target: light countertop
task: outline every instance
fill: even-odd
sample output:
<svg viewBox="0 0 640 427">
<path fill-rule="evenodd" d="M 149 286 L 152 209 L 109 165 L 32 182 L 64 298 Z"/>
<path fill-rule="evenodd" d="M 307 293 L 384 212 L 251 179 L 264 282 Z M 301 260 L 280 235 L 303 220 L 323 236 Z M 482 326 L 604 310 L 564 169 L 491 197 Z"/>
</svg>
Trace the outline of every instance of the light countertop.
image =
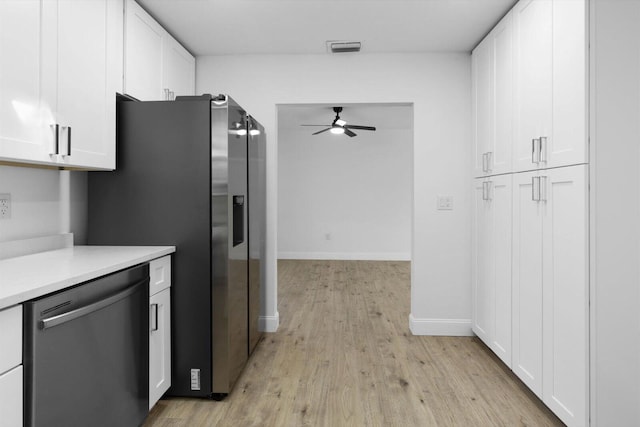
<svg viewBox="0 0 640 427">
<path fill-rule="evenodd" d="M 24 302 L 105 275 L 170 254 L 176 251 L 174 246 L 74 246 L 68 248 L 55 250 L 0 260 L 0 309 Z"/>
</svg>

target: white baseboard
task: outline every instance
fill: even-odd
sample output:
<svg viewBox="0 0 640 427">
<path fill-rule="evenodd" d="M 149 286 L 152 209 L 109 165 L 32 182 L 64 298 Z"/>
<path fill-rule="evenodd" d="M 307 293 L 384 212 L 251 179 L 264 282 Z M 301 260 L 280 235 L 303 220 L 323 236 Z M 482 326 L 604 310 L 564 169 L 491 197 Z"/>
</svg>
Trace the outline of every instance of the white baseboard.
<svg viewBox="0 0 640 427">
<path fill-rule="evenodd" d="M 401 252 L 379 253 L 378 252 L 370 253 L 338 252 L 278 252 L 278 259 L 322 260 L 362 260 L 385 261 L 411 261 L 411 252 Z"/>
<path fill-rule="evenodd" d="M 273 316 L 260 316 L 258 320 L 259 322 L 259 330 L 263 332 L 277 332 L 279 325 L 279 312 L 275 312 L 277 313 Z"/>
<path fill-rule="evenodd" d="M 440 319 L 416 318 L 410 313 L 409 320 L 410 329 L 413 335 L 440 336 L 474 336 L 471 327 L 472 324 L 470 319 Z"/>
</svg>

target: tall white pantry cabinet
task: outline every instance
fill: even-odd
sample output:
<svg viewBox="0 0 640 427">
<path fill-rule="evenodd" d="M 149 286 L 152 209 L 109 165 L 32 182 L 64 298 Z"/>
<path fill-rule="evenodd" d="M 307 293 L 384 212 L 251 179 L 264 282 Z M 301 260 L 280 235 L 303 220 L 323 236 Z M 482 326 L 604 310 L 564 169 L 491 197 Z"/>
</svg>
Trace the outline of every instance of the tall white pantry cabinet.
<svg viewBox="0 0 640 427">
<path fill-rule="evenodd" d="M 474 186 L 472 291 L 473 297 L 472 329 L 555 414 L 569 426 L 586 426 L 589 422 L 589 361 L 588 212 L 587 76 L 587 0 L 521 0 L 513 8 L 473 51 L 473 144 Z"/>
</svg>

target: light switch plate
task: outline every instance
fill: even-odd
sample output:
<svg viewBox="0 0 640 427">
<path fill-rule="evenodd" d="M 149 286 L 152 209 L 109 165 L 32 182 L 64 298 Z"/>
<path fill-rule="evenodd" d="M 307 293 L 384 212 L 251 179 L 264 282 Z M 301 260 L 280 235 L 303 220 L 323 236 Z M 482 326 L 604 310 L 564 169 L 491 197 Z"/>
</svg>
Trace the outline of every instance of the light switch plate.
<svg viewBox="0 0 640 427">
<path fill-rule="evenodd" d="M 453 210 L 453 197 L 451 196 L 438 196 L 437 199 L 437 209 L 440 210 Z"/>
</svg>

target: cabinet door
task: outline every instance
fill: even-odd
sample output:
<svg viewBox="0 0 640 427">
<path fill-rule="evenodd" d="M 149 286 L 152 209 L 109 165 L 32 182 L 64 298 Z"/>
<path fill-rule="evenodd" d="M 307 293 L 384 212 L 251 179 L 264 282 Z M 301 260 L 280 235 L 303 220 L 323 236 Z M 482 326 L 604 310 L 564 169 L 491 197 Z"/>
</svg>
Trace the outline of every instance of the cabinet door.
<svg viewBox="0 0 640 427">
<path fill-rule="evenodd" d="M 472 150 L 473 154 L 474 176 L 478 177 L 487 174 L 487 158 L 486 154 L 489 150 L 490 142 L 493 138 L 493 89 L 492 44 L 490 38 L 486 38 L 473 52 L 472 59 L 473 89 L 473 130 L 474 134 Z"/>
<path fill-rule="evenodd" d="M 512 15 L 508 14 L 494 29 L 490 34 L 493 51 L 493 122 L 493 138 L 490 144 L 487 162 L 488 168 L 492 174 L 499 174 L 512 172 L 513 116 L 513 34 Z"/>
<path fill-rule="evenodd" d="M 582 0 L 553 1 L 553 137 L 548 142 L 547 153 L 543 153 L 543 157 L 547 157 L 547 167 L 563 166 L 587 162 L 586 111 L 587 106 L 586 55 L 587 50 L 586 31 L 586 1 Z"/>
<path fill-rule="evenodd" d="M 55 108 L 55 98 L 47 98 L 40 80 L 42 62 L 56 63 L 54 45 L 45 49 L 46 38 L 42 35 L 44 10 L 55 6 L 48 2 L 42 2 L 38 0 L 2 0 L 0 4 L 0 160 L 26 161 L 38 163 L 48 163 L 53 159 L 50 155 L 54 149 L 53 109 Z"/>
<path fill-rule="evenodd" d="M 472 226 L 473 232 L 473 275 L 474 281 L 472 286 L 473 316 L 472 328 L 475 334 L 489 346 L 491 346 L 493 334 L 493 327 L 495 320 L 494 273 L 493 269 L 494 245 L 494 235 L 490 209 L 488 181 L 484 179 L 474 179 L 473 222 Z"/>
<path fill-rule="evenodd" d="M 569 426 L 582 426 L 586 425 L 587 399 L 588 313 L 587 214 L 588 210 L 586 180 L 588 166 L 582 165 L 541 171 L 541 178 L 545 184 L 546 204 L 544 220 L 544 258 L 543 347 L 544 351 L 543 402 Z"/>
<path fill-rule="evenodd" d="M 546 165 L 538 161 L 537 154 L 540 145 L 539 138 L 547 138 L 547 145 L 551 137 L 552 103 L 552 2 L 547 0 L 521 0 L 514 9 L 516 67 L 515 78 L 516 89 L 515 98 L 515 131 L 513 161 L 514 171 L 532 170 Z"/>
<path fill-rule="evenodd" d="M 21 365 L 1 375 L 0 376 L 0 412 L 1 416 L 0 420 L 2 426 L 13 427 L 19 427 L 23 426 L 23 366 Z"/>
<path fill-rule="evenodd" d="M 513 296 L 512 301 L 513 329 L 512 370 L 537 396 L 542 397 L 542 306 L 543 302 L 542 277 L 542 224 L 543 204 L 534 200 L 534 178 L 537 178 L 537 172 L 513 174 L 513 210 L 512 287 Z"/>
<path fill-rule="evenodd" d="M 58 123 L 63 126 L 61 130 L 61 162 L 68 166 L 91 167 L 109 169 L 115 169 L 115 96 L 121 89 L 122 64 L 121 60 L 122 24 L 122 2 L 113 0 L 95 0 L 87 2 L 80 2 L 73 0 L 58 0 L 58 14 L 57 37 L 58 45 L 57 96 Z"/>
<path fill-rule="evenodd" d="M 195 91 L 195 58 L 181 45 L 172 37 L 166 33 L 164 44 L 163 89 L 170 91 L 169 99 L 174 99 L 175 96 L 186 95 L 194 95 Z"/>
<path fill-rule="evenodd" d="M 149 363 L 149 409 L 151 409 L 163 394 L 167 391 L 171 384 L 171 336 L 170 313 L 170 288 L 168 288 L 150 297 L 150 310 Z"/>
<path fill-rule="evenodd" d="M 126 93 L 138 99 L 146 101 L 151 100 L 161 100 L 165 99 L 162 87 L 163 45 L 163 38 L 166 32 L 156 21 L 133 0 L 126 0 L 125 35 L 125 58 L 124 89 Z"/>
<path fill-rule="evenodd" d="M 491 214 L 491 228 L 493 235 L 492 276 L 493 280 L 494 308 L 494 319 L 493 334 L 490 346 L 495 353 L 505 362 L 511 368 L 512 341 L 512 258 L 511 252 L 512 246 L 512 174 L 490 177 L 489 186 L 489 199 Z"/>
</svg>

